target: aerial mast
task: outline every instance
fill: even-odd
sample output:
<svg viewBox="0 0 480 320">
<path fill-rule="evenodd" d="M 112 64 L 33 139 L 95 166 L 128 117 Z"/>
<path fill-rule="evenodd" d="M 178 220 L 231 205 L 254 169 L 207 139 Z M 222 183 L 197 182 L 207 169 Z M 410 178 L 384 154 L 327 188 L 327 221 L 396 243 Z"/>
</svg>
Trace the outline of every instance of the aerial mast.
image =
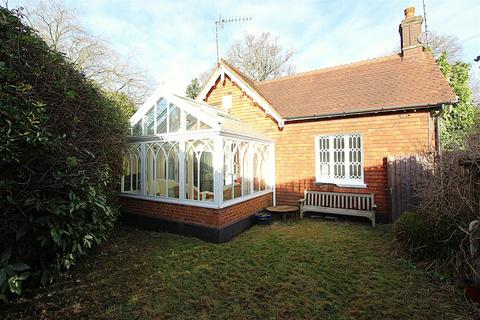
<svg viewBox="0 0 480 320">
<path fill-rule="evenodd" d="M 219 62 L 219 34 L 218 30 L 219 28 L 223 28 L 225 24 L 234 23 L 245 23 L 250 21 L 253 19 L 249 16 L 239 17 L 228 18 L 224 17 L 222 17 L 220 13 L 218 20 L 215 21 L 216 42 L 216 51 L 217 65 Z"/>
<path fill-rule="evenodd" d="M 427 18 L 426 9 L 425 0 L 423 0 L 423 12 L 424 16 L 425 32 L 425 41 L 428 47 L 430 35 L 428 32 Z"/>
</svg>

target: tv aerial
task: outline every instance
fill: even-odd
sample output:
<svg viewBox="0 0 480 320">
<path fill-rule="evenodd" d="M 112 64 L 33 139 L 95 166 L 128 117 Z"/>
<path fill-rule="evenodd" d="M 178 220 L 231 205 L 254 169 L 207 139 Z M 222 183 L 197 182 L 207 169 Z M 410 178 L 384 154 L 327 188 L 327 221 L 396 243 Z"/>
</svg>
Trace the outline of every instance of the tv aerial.
<svg viewBox="0 0 480 320">
<path fill-rule="evenodd" d="M 242 23 L 246 23 L 252 20 L 252 16 L 234 17 L 224 17 L 220 14 L 218 19 L 215 22 L 216 42 L 216 49 L 217 65 L 219 62 L 219 35 L 218 28 L 222 29 L 223 28 L 225 24 Z"/>
<path fill-rule="evenodd" d="M 417 40 L 422 44 L 426 44 L 428 46 L 431 39 L 432 34 L 428 31 L 427 18 L 426 9 L 425 0 L 422 0 L 423 6 L 424 23 L 425 27 L 425 31 L 420 34 Z"/>
</svg>

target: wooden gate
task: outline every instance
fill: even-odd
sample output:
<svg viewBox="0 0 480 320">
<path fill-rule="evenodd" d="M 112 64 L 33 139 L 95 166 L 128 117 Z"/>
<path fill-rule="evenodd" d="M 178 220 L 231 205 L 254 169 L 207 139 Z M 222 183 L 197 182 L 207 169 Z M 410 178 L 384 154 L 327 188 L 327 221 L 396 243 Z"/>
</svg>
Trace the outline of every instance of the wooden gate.
<svg viewBox="0 0 480 320">
<path fill-rule="evenodd" d="M 413 209 L 418 205 L 418 199 L 416 191 L 419 182 L 423 180 L 432 169 L 433 157 L 429 157 L 422 155 L 404 155 L 400 156 L 390 156 L 387 158 L 388 180 L 388 186 L 390 193 L 391 220 L 394 221 L 402 214 L 406 211 Z"/>
</svg>

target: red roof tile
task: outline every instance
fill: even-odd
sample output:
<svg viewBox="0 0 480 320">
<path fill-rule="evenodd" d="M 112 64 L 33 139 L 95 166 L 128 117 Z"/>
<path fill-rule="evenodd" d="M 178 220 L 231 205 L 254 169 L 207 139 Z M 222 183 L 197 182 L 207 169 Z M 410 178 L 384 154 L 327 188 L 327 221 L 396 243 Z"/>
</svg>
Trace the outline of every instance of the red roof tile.
<svg viewBox="0 0 480 320">
<path fill-rule="evenodd" d="M 285 118 L 333 115 L 411 107 L 426 107 L 455 101 L 455 97 L 448 83 L 438 68 L 430 53 L 424 52 L 419 55 L 417 59 L 403 60 L 399 54 L 370 60 L 318 70 L 277 79 L 255 83 L 230 65 L 227 66 L 238 73 L 268 101 Z"/>
</svg>

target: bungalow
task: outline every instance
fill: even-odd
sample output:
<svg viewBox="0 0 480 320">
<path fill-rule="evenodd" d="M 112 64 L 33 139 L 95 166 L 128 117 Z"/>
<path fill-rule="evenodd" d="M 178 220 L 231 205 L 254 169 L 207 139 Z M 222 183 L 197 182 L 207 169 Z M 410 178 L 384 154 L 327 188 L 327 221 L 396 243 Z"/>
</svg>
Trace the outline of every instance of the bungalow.
<svg viewBox="0 0 480 320">
<path fill-rule="evenodd" d="M 414 15 L 414 8 L 407 8 L 400 26 L 401 52 L 393 55 L 313 71 L 261 82 L 251 80 L 226 61 L 222 59 L 195 101 L 159 90 L 153 94 L 131 119 L 132 133 L 129 152 L 125 159 L 125 174 L 122 178 L 121 203 L 124 218 L 132 222 L 218 242 L 227 241 L 251 225 L 253 214 L 272 204 L 296 205 L 306 189 L 339 193 L 373 194 L 377 206 L 376 219 L 381 222 L 390 222 L 386 158 L 390 155 L 412 154 L 436 151 L 439 147 L 439 112 L 445 104 L 453 103 L 456 99 L 429 51 L 419 42 L 423 17 Z"/>
</svg>

